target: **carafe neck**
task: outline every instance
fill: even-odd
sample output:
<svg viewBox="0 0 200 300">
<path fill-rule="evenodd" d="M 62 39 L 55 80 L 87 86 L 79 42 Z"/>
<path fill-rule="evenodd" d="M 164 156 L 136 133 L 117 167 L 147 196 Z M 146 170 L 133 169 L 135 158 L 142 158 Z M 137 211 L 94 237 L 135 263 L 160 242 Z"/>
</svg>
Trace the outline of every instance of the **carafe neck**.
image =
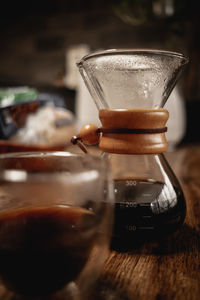
<svg viewBox="0 0 200 300">
<path fill-rule="evenodd" d="M 116 110 L 110 110 L 104 109 L 99 111 L 99 117 L 102 124 L 101 133 L 102 131 L 102 136 L 99 144 L 99 148 L 104 152 L 114 153 L 121 154 L 157 154 L 166 151 L 167 147 L 167 141 L 165 135 L 167 128 L 165 125 L 168 119 L 169 114 L 167 110 L 163 109 L 138 109 Z"/>
</svg>

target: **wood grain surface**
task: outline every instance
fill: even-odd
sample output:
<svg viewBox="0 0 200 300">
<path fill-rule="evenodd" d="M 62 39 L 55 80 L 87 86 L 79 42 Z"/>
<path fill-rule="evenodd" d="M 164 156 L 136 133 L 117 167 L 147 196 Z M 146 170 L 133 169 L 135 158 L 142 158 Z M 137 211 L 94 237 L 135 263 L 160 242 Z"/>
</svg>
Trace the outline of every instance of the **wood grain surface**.
<svg viewBox="0 0 200 300">
<path fill-rule="evenodd" d="M 166 156 L 177 176 L 181 184 L 186 199 L 187 213 L 185 222 L 181 229 L 173 235 L 155 242 L 145 244 L 139 247 L 135 246 L 135 248 L 130 251 L 122 253 L 123 252 L 112 251 L 107 261 L 94 298 L 100 300 L 161 300 L 170 299 L 195 300 L 200 299 L 200 145 L 188 146 L 167 154 Z"/>
<path fill-rule="evenodd" d="M 185 222 L 181 229 L 173 235 L 160 240 L 134 247 L 131 251 L 121 252 L 112 250 L 91 300 L 163 300 L 167 299 L 172 300 L 200 300 L 200 145 L 186 146 L 175 151 L 166 154 L 167 159 L 175 172 L 182 186 L 185 195 L 187 207 L 187 213 Z M 15 300 L 11 296 L 2 289 L 0 289 L 0 300 Z"/>
</svg>

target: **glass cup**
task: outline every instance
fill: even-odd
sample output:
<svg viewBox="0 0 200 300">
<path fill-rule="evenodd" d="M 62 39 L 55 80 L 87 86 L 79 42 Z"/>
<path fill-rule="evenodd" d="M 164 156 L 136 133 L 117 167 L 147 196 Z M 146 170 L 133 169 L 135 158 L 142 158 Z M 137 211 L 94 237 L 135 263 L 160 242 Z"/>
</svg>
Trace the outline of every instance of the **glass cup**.
<svg viewBox="0 0 200 300">
<path fill-rule="evenodd" d="M 109 252 L 109 244 L 112 227 L 113 186 L 107 162 L 103 159 L 87 155 L 77 155 L 64 152 L 30 152 L 28 153 L 16 153 L 0 155 L 0 274 L 2 289 L 10 291 L 11 299 L 15 299 L 16 295 L 21 299 L 77 299 L 87 299 L 101 271 L 106 258 Z"/>
</svg>

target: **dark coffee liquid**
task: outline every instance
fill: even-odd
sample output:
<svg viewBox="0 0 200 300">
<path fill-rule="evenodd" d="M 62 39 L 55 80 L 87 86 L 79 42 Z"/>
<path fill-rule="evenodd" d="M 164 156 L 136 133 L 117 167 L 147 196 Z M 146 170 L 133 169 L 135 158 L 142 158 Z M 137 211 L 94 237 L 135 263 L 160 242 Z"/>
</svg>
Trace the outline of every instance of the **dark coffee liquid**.
<svg viewBox="0 0 200 300">
<path fill-rule="evenodd" d="M 43 207 L 25 208 L 0 213 L 0 273 L 1 279 L 8 288 L 22 295 L 29 296 L 39 296 L 51 294 L 62 288 L 71 281 L 77 278 L 87 261 L 94 243 L 95 235 L 95 229 L 86 225 L 94 221 L 94 214 L 85 209 L 72 207 L 57 206 L 51 207 Z"/>
<path fill-rule="evenodd" d="M 130 179 L 124 180 L 117 179 L 115 182 L 115 196 L 116 200 L 115 211 L 115 216 L 114 237 L 124 237 L 131 238 L 135 233 L 139 236 L 149 236 L 153 234 L 162 234 L 174 231 L 183 223 L 186 211 L 185 202 L 183 194 L 181 190 L 171 185 L 172 184 L 167 185 L 163 183 L 151 181 Z"/>
</svg>

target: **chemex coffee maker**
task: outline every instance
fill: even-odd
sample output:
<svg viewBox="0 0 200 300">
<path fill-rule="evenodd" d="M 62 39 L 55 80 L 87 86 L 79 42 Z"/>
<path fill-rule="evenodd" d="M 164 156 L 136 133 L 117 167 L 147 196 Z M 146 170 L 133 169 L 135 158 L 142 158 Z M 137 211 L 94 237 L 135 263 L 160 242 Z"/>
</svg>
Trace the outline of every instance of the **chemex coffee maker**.
<svg viewBox="0 0 200 300">
<path fill-rule="evenodd" d="M 181 54 L 177 53 L 157 50 L 125 50 L 110 50 L 92 53 L 82 58 L 77 64 L 80 72 L 91 95 L 99 110 L 99 117 L 102 124 L 101 129 L 90 124 L 83 127 L 78 136 L 73 138 L 74 143 L 78 142 L 81 148 L 86 152 L 84 144 L 95 144 L 99 141 L 99 147 L 102 151 L 104 156 L 107 156 L 111 164 L 114 183 L 115 201 L 115 220 L 113 236 L 116 239 L 126 239 L 130 241 L 136 235 L 140 237 L 158 236 L 175 231 L 183 223 L 186 212 L 186 208 L 184 196 L 178 181 L 163 154 L 168 149 L 165 134 L 167 130 L 166 123 L 169 116 L 168 111 L 163 108 L 184 67 L 188 63 L 188 59 Z"/>
</svg>

